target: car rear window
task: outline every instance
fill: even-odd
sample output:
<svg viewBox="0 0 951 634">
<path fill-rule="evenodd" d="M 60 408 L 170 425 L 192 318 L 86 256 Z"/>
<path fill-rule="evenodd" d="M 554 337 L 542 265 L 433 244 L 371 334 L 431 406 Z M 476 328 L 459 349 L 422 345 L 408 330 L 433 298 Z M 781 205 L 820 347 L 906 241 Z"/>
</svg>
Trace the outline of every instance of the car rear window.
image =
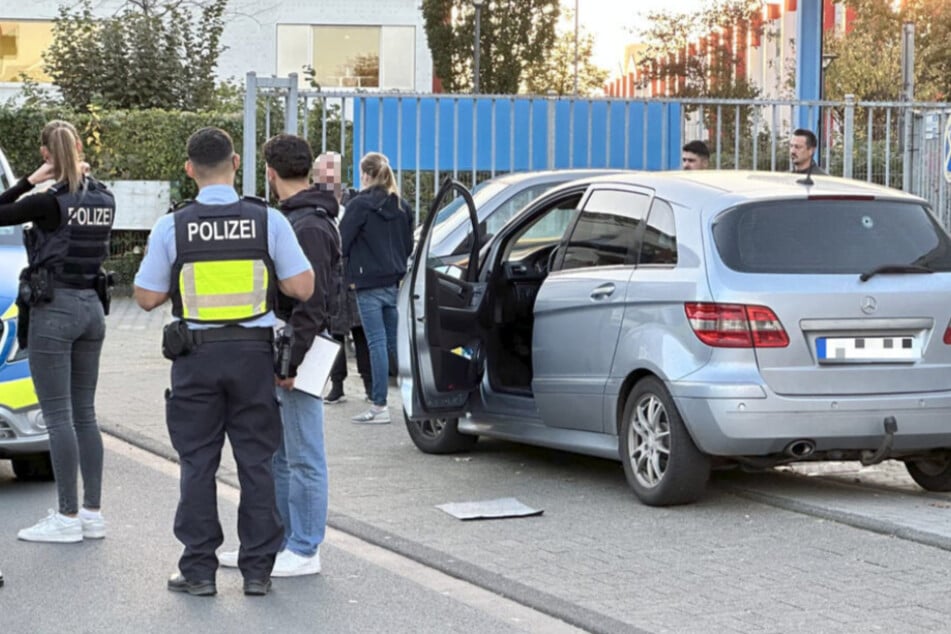
<svg viewBox="0 0 951 634">
<path fill-rule="evenodd" d="M 731 269 L 748 273 L 858 274 L 886 265 L 921 265 L 940 271 L 951 271 L 951 240 L 925 207 L 919 204 L 889 201 L 845 199 L 802 199 L 748 204 L 728 210 L 719 215 L 713 225 L 714 242 L 721 259 Z"/>
</svg>

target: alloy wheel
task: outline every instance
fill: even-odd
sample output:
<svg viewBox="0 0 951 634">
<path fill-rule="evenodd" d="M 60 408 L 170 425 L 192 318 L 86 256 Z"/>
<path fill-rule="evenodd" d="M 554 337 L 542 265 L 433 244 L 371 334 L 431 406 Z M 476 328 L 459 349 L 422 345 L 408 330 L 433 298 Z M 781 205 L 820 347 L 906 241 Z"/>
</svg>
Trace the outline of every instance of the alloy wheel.
<svg viewBox="0 0 951 634">
<path fill-rule="evenodd" d="M 644 486 L 650 488 L 657 486 L 665 475 L 670 457 L 670 423 L 667 410 L 662 402 L 655 394 L 646 393 L 637 403 L 633 411 L 628 440 L 629 454 L 628 458 L 634 475 L 638 482 Z"/>
<path fill-rule="evenodd" d="M 428 419 L 417 421 L 415 422 L 421 434 L 427 438 L 436 439 L 441 436 L 448 422 L 448 420 L 444 418 L 437 418 L 435 419 Z"/>
</svg>

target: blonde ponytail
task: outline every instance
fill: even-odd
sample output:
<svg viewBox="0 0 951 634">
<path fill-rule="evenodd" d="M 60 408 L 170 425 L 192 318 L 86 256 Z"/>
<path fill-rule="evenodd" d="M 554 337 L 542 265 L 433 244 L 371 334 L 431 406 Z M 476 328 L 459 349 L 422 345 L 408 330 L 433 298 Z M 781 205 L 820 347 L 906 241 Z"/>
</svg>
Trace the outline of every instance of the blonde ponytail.
<svg viewBox="0 0 951 634">
<path fill-rule="evenodd" d="M 366 189 L 379 186 L 384 188 L 390 193 L 400 195 L 394 174 L 385 155 L 375 152 L 370 152 L 361 159 L 360 166 L 361 172 L 368 176 L 368 182 L 360 184 Z"/>
<path fill-rule="evenodd" d="M 41 134 L 41 145 L 46 147 L 50 155 L 57 182 L 67 182 L 69 191 L 74 192 L 78 190 L 82 184 L 83 178 L 79 148 L 80 138 L 74 126 L 66 121 L 54 120 L 45 125 Z"/>
</svg>

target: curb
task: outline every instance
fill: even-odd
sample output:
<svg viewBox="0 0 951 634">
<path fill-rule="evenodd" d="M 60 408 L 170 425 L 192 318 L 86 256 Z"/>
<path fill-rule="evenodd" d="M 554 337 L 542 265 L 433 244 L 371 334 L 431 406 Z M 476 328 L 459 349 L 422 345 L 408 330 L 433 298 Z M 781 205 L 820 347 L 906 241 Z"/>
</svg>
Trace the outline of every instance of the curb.
<svg viewBox="0 0 951 634">
<path fill-rule="evenodd" d="M 946 536 L 898 524 L 894 522 L 843 510 L 825 507 L 814 503 L 797 500 L 781 495 L 762 492 L 727 482 L 722 482 L 718 485 L 732 494 L 745 499 L 790 511 L 839 523 L 856 528 L 944 550 L 951 551 L 951 536 Z M 821 478 L 809 478 L 812 480 L 819 479 L 823 485 L 833 487 L 847 487 L 847 485 Z M 776 474 L 783 478 L 788 478 L 795 481 L 802 480 L 803 476 L 787 474 Z M 872 485 L 860 485 L 862 489 L 879 488 Z"/>
</svg>

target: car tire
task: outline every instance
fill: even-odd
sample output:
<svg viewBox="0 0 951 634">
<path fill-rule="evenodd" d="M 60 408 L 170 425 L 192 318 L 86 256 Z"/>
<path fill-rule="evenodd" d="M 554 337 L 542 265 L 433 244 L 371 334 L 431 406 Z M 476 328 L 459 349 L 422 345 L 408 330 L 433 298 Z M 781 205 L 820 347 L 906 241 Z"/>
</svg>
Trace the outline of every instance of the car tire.
<svg viewBox="0 0 951 634">
<path fill-rule="evenodd" d="M 458 418 L 443 418 L 419 420 L 414 421 L 409 418 L 404 410 L 404 418 L 408 432 L 413 442 L 420 451 L 430 454 L 447 454 L 464 452 L 470 450 L 478 440 L 478 436 L 463 434 L 458 431 Z"/>
<path fill-rule="evenodd" d="M 54 474 L 50 454 L 48 453 L 18 457 L 11 460 L 14 473 L 18 479 L 25 481 L 50 481 L 54 479 Z"/>
<path fill-rule="evenodd" d="M 905 461 L 905 467 L 909 474 L 916 483 L 927 491 L 944 492 L 951 491 L 951 455 L 946 454 L 929 460 L 911 460 Z"/>
<path fill-rule="evenodd" d="M 710 457 L 704 454 L 696 447 L 679 414 L 668 391 L 661 381 L 654 377 L 646 377 L 635 384 L 626 400 L 621 427 L 620 452 L 625 474 L 629 484 L 641 502 L 651 506 L 665 506 L 692 503 L 704 495 L 711 469 Z"/>
</svg>

